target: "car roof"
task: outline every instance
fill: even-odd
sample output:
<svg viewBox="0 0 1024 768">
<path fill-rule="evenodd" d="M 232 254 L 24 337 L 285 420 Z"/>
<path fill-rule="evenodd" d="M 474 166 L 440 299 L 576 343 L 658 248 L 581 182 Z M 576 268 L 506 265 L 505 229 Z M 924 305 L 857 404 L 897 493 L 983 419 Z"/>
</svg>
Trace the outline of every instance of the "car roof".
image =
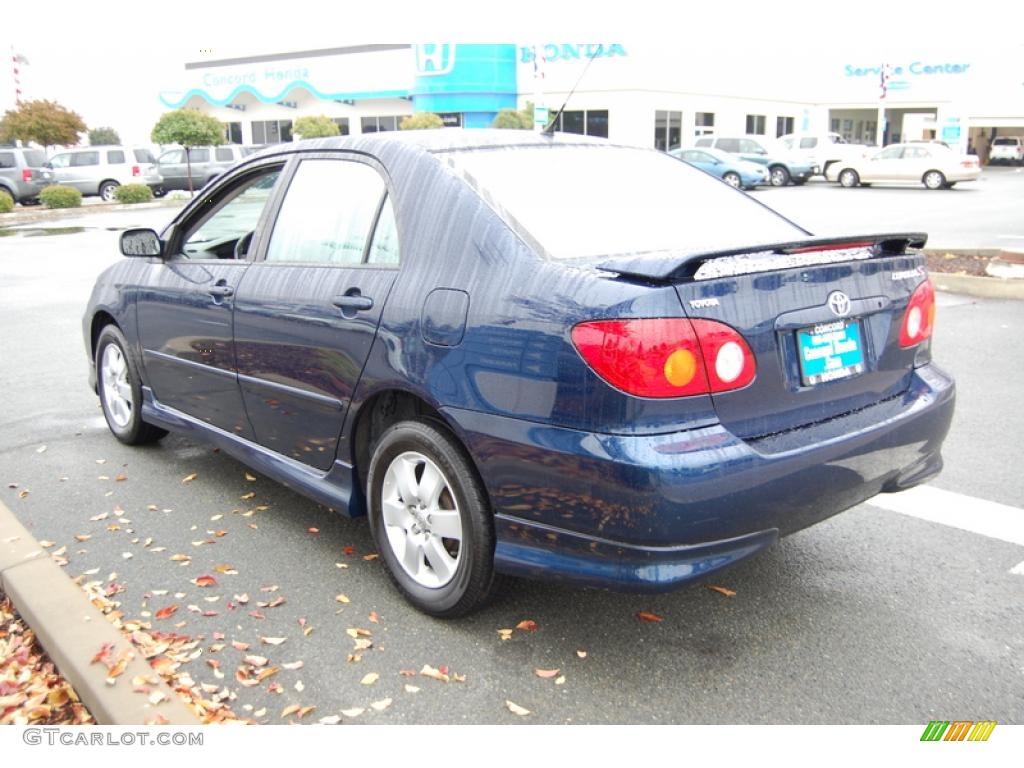
<svg viewBox="0 0 1024 768">
<path fill-rule="evenodd" d="M 390 148 L 405 148 L 426 153 L 433 153 L 508 147 L 588 145 L 593 146 L 620 146 L 601 138 L 566 133 L 542 134 L 534 131 L 503 129 L 453 129 L 390 131 L 352 136 L 311 139 L 271 145 L 251 156 L 255 158 L 299 151 L 346 149 L 361 150 L 372 153 Z"/>
</svg>

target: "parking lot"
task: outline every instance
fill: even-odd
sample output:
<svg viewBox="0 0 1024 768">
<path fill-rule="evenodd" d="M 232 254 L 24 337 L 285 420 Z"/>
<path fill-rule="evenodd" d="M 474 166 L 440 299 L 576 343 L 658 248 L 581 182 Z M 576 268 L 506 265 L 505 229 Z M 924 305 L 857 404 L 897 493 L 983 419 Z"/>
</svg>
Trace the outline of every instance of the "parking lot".
<svg viewBox="0 0 1024 768">
<path fill-rule="evenodd" d="M 1 497 L 33 534 L 64 554 L 68 576 L 96 582 L 124 614 L 195 640 L 203 651 L 181 668 L 239 715 L 261 723 L 312 722 L 322 717 L 379 724 L 486 723 L 924 723 L 937 719 L 1024 721 L 1024 542 L 1011 526 L 979 534 L 970 521 L 1022 511 L 1024 477 L 1016 467 L 1024 418 L 1016 406 L 1024 313 L 1022 303 L 941 294 L 934 357 L 959 380 L 958 409 L 934 494 L 895 512 L 884 501 L 865 504 L 790 538 L 708 582 L 654 598 L 510 580 L 491 606 L 468 619 L 444 623 L 418 614 L 394 591 L 377 560 L 365 520 L 345 520 L 205 446 L 173 434 L 152 448 L 130 449 L 110 437 L 95 395 L 89 391 L 80 320 L 95 275 L 115 259 L 118 228 L 160 225 L 174 209 L 150 208 L 89 214 L 62 220 L 63 234 L 31 232 L 0 237 L 1 386 L 6 394 L 0 416 Z M 895 188 L 847 189 L 817 181 L 801 187 L 759 189 L 752 195 L 815 232 L 929 231 L 931 246 L 954 249 L 1024 247 L 1024 172 L 987 168 L 981 181 L 946 191 Z M 244 657 L 255 652 L 281 671 L 252 687 L 235 677 Z M 304 719 L 280 714 L 292 705 L 317 707 Z M 447 682 L 419 673 L 426 667 L 445 671 Z M 950 512 L 945 523 L 926 518 L 939 507 Z M 155 613 L 175 605 L 173 619 L 157 620 Z M 508 700 L 530 711 L 526 717 L 511 713 Z"/>
</svg>

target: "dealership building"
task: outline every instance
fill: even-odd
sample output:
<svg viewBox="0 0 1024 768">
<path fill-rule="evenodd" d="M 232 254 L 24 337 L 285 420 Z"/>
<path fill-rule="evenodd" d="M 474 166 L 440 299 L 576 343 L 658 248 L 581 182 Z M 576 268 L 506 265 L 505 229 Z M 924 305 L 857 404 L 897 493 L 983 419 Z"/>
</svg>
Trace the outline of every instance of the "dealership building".
<svg viewBox="0 0 1024 768">
<path fill-rule="evenodd" d="M 438 113 L 448 127 L 487 128 L 499 110 L 522 108 L 529 101 L 558 113 L 558 130 L 607 137 L 617 142 L 668 149 L 687 144 L 699 135 L 762 135 L 773 137 L 796 131 L 835 131 L 854 143 L 883 144 L 904 140 L 935 138 L 985 154 L 994 135 L 1024 135 L 1024 45 L 1001 51 L 909 51 L 886 59 L 830 53 L 717 58 L 704 51 L 614 43 L 464 44 L 435 43 L 416 45 L 367 45 L 189 62 L 177 88 L 159 94 L 164 108 L 192 107 L 225 122 L 228 141 L 256 145 L 291 140 L 294 119 L 308 114 L 332 117 L 344 135 L 395 130 L 405 116 L 420 112 Z"/>
</svg>

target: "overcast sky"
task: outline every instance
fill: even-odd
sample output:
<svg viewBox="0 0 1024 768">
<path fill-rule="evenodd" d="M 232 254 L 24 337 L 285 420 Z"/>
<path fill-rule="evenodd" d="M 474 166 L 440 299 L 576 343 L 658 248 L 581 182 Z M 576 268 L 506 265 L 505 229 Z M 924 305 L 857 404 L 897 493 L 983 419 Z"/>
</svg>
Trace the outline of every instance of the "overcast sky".
<svg viewBox="0 0 1024 768">
<path fill-rule="evenodd" d="M 1021 71 L 1021 88 L 1006 97 L 1019 100 L 1024 115 L 1024 64 L 1019 1 L 1000 0 L 975 5 L 894 1 L 865 4 L 794 0 L 716 3 L 718 9 L 688 13 L 656 0 L 576 1 L 509 0 L 503 3 L 464 0 L 357 2 L 353 0 L 316 0 L 271 4 L 170 0 L 159 3 L 122 0 L 88 3 L 59 0 L 47 4 L 7 3 L 0 28 L 0 50 L 8 61 L 11 49 L 29 59 L 21 70 L 23 99 L 52 99 L 79 113 L 89 127 L 114 126 L 126 142 L 149 142 L 149 132 L 163 110 L 157 94 L 179 87 L 186 61 L 372 43 L 448 40 L 499 42 L 592 40 L 704 50 L 708 68 L 757 68 L 759 60 L 800 60 L 795 73 L 817 60 L 844 55 L 857 60 L 880 61 L 920 47 L 1006 52 L 1007 67 Z M 9 61 L 0 73 L 0 111 L 14 107 L 13 77 Z M 999 24 L 1000 9 L 1006 8 L 1008 24 Z"/>
</svg>

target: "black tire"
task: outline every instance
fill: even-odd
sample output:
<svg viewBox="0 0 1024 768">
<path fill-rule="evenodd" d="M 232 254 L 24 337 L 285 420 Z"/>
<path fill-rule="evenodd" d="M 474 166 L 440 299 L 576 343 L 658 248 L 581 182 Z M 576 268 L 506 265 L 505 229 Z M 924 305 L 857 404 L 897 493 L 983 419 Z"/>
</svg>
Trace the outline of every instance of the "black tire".
<svg viewBox="0 0 1024 768">
<path fill-rule="evenodd" d="M 771 186 L 783 187 L 790 183 L 791 177 L 787 168 L 780 165 L 776 165 L 769 168 Z"/>
<path fill-rule="evenodd" d="M 958 182 L 947 182 L 945 186 L 946 189 L 953 189 L 957 183 Z"/>
<path fill-rule="evenodd" d="M 792 179 L 792 184 L 795 186 L 802 186 L 806 184 L 807 180 L 808 179 Z"/>
<path fill-rule="evenodd" d="M 926 188 L 933 190 L 941 189 L 945 187 L 947 183 L 946 178 L 940 171 L 934 169 L 925 173 L 922 178 L 922 182 Z"/>
<path fill-rule="evenodd" d="M 736 172 L 729 171 L 722 175 L 722 180 L 730 186 L 734 188 L 739 188 L 743 185 L 740 177 Z"/>
<path fill-rule="evenodd" d="M 402 421 L 386 429 L 374 447 L 367 477 L 367 496 L 371 531 L 390 578 L 406 599 L 420 611 L 438 618 L 462 617 L 484 605 L 495 589 L 494 557 L 495 539 L 492 513 L 481 484 L 459 444 L 442 426 L 422 421 Z M 421 498 L 422 482 L 436 490 L 435 498 Z M 440 532 L 442 516 L 447 523 L 447 536 Z"/>
<path fill-rule="evenodd" d="M 142 392 L 140 378 L 134 361 L 128 351 L 128 345 L 121 331 L 115 325 L 106 325 L 97 339 L 95 359 L 97 378 L 97 390 L 108 426 L 118 440 L 129 445 L 139 445 L 155 442 L 167 434 L 166 430 L 151 425 L 143 421 L 141 415 Z M 123 376 L 114 372 L 112 364 L 116 357 L 124 362 Z"/>
<path fill-rule="evenodd" d="M 120 184 L 115 181 L 103 181 L 98 190 L 100 198 L 107 202 L 112 202 L 116 200 L 115 193 Z"/>
<path fill-rule="evenodd" d="M 837 178 L 840 184 L 840 185 L 846 188 L 852 188 L 858 186 L 860 182 L 859 174 L 855 170 L 848 168 L 841 170 Z"/>
</svg>

